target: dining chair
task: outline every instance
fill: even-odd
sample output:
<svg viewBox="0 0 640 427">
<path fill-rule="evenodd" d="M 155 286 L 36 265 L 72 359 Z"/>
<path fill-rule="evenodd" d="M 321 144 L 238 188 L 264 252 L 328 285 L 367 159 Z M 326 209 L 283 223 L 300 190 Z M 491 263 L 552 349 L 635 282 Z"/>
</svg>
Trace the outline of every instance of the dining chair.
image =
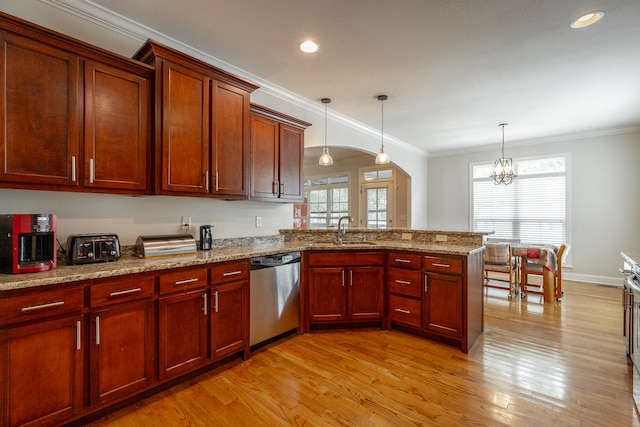
<svg viewBox="0 0 640 427">
<path fill-rule="evenodd" d="M 518 290 L 517 283 L 518 274 L 517 273 L 517 263 L 512 255 L 511 244 L 516 243 L 515 239 L 506 239 L 502 240 L 492 239 L 487 239 L 485 243 L 484 264 L 484 287 L 508 290 L 510 299 Z M 508 274 L 508 280 L 499 276 L 488 276 L 491 272 L 495 273 Z M 494 282 L 499 282 L 508 283 L 508 287 L 503 285 Z"/>
<path fill-rule="evenodd" d="M 543 265 L 524 260 L 521 264 L 521 286 L 520 290 L 524 299 L 528 293 L 542 295 L 544 294 L 543 283 L 537 284 L 530 284 L 528 280 L 529 275 L 543 276 Z M 569 250 L 569 245 L 565 243 L 560 245 L 557 249 L 556 254 L 557 263 L 554 275 L 554 286 L 558 289 L 562 289 L 562 268 L 563 260 Z"/>
</svg>

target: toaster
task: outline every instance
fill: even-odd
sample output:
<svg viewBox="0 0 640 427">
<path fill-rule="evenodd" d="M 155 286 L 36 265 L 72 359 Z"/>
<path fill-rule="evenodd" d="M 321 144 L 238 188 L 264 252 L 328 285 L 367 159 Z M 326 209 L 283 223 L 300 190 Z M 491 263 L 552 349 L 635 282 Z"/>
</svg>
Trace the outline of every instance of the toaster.
<svg viewBox="0 0 640 427">
<path fill-rule="evenodd" d="M 102 262 L 117 261 L 120 257 L 120 248 L 118 236 L 115 234 L 83 234 L 79 235 L 69 235 L 67 241 L 67 259 L 69 264 L 84 264 Z"/>
</svg>

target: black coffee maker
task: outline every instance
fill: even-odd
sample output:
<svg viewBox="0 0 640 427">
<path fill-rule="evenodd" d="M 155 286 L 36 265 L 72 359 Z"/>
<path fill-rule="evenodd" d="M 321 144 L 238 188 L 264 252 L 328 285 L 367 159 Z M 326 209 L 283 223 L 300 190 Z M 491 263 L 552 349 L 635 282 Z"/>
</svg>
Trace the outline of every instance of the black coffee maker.
<svg viewBox="0 0 640 427">
<path fill-rule="evenodd" d="M 47 271 L 56 267 L 56 216 L 51 214 L 6 214 L 0 216 L 0 272 L 17 274 Z"/>
<path fill-rule="evenodd" d="M 201 225 L 200 228 L 200 250 L 211 250 L 213 241 L 212 232 L 213 226 L 209 225 Z"/>
</svg>

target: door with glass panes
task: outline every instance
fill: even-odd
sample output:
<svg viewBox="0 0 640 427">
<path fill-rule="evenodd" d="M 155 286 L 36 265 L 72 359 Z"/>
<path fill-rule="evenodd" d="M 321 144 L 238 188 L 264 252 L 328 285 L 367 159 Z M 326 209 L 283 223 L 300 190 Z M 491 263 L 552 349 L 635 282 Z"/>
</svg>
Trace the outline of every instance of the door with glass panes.
<svg viewBox="0 0 640 427">
<path fill-rule="evenodd" d="M 393 197 L 392 184 L 388 182 L 386 183 L 364 183 L 362 186 L 362 193 L 363 201 L 361 204 L 365 212 L 361 215 L 362 223 L 369 229 L 385 229 L 393 227 L 393 210 L 394 204 L 392 199 Z"/>
</svg>

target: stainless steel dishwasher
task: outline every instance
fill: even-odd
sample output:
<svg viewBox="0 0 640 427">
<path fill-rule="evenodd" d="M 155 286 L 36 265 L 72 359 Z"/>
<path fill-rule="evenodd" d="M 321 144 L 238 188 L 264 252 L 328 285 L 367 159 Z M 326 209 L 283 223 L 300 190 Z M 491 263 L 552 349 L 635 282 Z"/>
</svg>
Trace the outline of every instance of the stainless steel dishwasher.
<svg viewBox="0 0 640 427">
<path fill-rule="evenodd" d="M 287 334 L 295 331 L 299 328 L 300 296 L 300 264 L 301 256 L 300 251 L 251 258 L 250 289 L 250 346 L 257 347 L 268 343 Z"/>
</svg>

